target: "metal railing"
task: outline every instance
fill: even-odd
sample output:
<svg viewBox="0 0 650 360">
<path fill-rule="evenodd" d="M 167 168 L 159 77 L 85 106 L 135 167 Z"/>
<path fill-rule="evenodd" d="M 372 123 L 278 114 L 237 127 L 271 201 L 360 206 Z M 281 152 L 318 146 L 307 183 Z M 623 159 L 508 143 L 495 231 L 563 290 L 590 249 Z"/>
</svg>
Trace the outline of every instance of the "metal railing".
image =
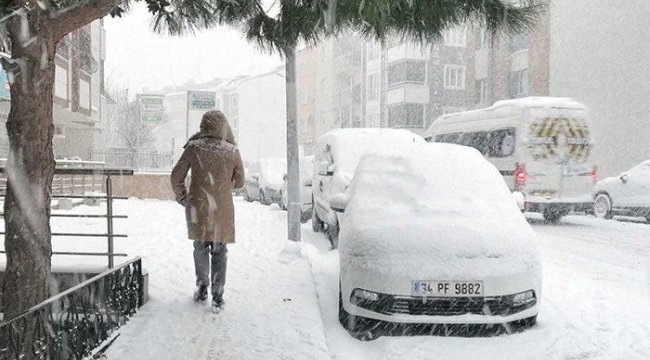
<svg viewBox="0 0 650 360">
<path fill-rule="evenodd" d="M 82 233 L 54 232 L 50 235 L 54 237 L 103 237 L 107 239 L 107 252 L 87 252 L 53 251 L 51 255 L 106 256 L 108 260 L 108 268 L 114 267 L 114 257 L 126 257 L 127 253 L 114 253 L 114 238 L 126 238 L 127 234 L 115 234 L 113 220 L 128 218 L 124 215 L 114 215 L 113 210 L 113 200 L 124 200 L 128 198 L 124 197 L 117 197 L 113 195 L 112 181 L 111 176 L 129 176 L 133 175 L 133 170 L 129 169 L 117 169 L 77 167 L 57 167 L 55 170 L 55 176 L 81 176 L 94 179 L 97 177 L 105 177 L 104 190 L 105 194 L 99 194 L 95 192 L 76 195 L 73 187 L 71 192 L 52 195 L 52 199 L 85 199 L 106 200 L 106 214 L 88 215 L 90 214 L 51 214 L 50 218 L 105 218 L 107 223 L 107 229 L 106 233 Z M 0 166 L 0 173 L 5 174 L 5 168 Z M 6 192 L 0 192 L 0 198 L 4 198 Z M 0 235 L 5 235 L 5 232 L 0 232 Z M 4 251 L 0 251 L 0 253 L 7 253 Z"/>
<path fill-rule="evenodd" d="M 0 360 L 37 359 L 65 360 L 86 358 L 114 334 L 115 330 L 126 323 L 144 303 L 144 280 L 141 259 L 137 257 L 132 260 L 100 274 L 41 303 L 15 318 L 0 322 Z"/>
</svg>

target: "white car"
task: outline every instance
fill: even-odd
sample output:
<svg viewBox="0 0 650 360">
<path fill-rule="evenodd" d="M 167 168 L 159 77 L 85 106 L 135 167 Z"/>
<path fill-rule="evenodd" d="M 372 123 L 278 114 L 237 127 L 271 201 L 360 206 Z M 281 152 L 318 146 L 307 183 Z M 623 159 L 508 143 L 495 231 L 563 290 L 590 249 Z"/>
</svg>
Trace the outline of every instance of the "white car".
<svg viewBox="0 0 650 360">
<path fill-rule="evenodd" d="M 541 304 L 542 274 L 539 246 L 534 232 L 517 205 L 499 171 L 472 148 L 448 144 L 413 144 L 387 148 L 366 153 L 359 163 L 348 193 L 331 198 L 331 209 L 343 213 L 339 245 L 340 261 L 340 292 L 339 317 L 342 324 L 352 335 L 361 339 L 370 339 L 380 335 L 381 324 L 443 324 L 458 328 L 486 324 L 505 329 L 520 329 L 534 325 Z"/>
<path fill-rule="evenodd" d="M 244 190 L 244 199 L 249 202 L 258 201 L 265 205 L 269 205 L 280 202 L 283 179 L 287 166 L 286 159 L 282 158 L 264 158 L 252 163 L 246 174 L 246 180 Z"/>
<path fill-rule="evenodd" d="M 313 162 L 314 156 L 308 156 L 300 159 L 300 189 L 301 211 L 301 221 L 305 222 L 311 218 L 312 206 L 312 184 Z M 284 180 L 281 191 L 279 205 L 282 210 L 287 210 L 288 206 L 287 176 L 285 172 Z"/>
<path fill-rule="evenodd" d="M 610 177 L 598 182 L 595 187 L 594 209 L 594 213 L 597 217 L 609 219 L 616 215 L 633 216 L 644 217 L 650 224 L 650 159 L 625 172 L 616 177 Z"/>
</svg>

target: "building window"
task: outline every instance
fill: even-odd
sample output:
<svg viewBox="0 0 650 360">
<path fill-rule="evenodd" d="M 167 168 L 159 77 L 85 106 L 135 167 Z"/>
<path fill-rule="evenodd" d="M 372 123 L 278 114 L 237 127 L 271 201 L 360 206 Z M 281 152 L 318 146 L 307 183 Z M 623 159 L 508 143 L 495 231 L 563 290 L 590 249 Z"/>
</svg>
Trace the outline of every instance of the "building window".
<svg viewBox="0 0 650 360">
<path fill-rule="evenodd" d="M 389 107 L 389 127 L 394 128 L 424 128 L 424 106 L 421 104 L 408 104 L 408 103 Z"/>
<path fill-rule="evenodd" d="M 93 58 L 92 53 L 92 41 L 90 33 L 90 28 L 82 28 L 79 32 L 79 42 L 80 64 L 79 68 L 89 74 L 93 74 L 98 70 L 98 66 L 97 61 Z"/>
<path fill-rule="evenodd" d="M 478 104 L 484 104 L 489 102 L 488 97 L 489 93 L 488 88 L 488 80 L 486 79 L 480 79 L 476 81 L 476 91 L 478 100 Z"/>
<path fill-rule="evenodd" d="M 455 47 L 466 47 L 466 27 L 462 26 L 463 27 L 459 27 L 447 30 L 444 35 L 444 39 L 445 45 Z"/>
<path fill-rule="evenodd" d="M 489 48 L 490 46 L 491 38 L 490 34 L 487 30 L 486 28 L 480 28 L 478 33 L 476 45 L 477 49 L 482 49 Z"/>
<path fill-rule="evenodd" d="M 465 67 L 458 65 L 444 65 L 444 87 L 447 89 L 465 89 Z"/>
<path fill-rule="evenodd" d="M 79 106 L 90 111 L 91 107 L 91 94 L 90 81 L 85 79 L 79 79 Z"/>
<path fill-rule="evenodd" d="M 54 92 L 56 97 L 67 101 L 69 99 L 68 94 L 68 81 L 69 83 L 68 74 L 68 69 L 65 68 L 59 65 L 56 65 L 55 74 L 55 87 Z"/>
<path fill-rule="evenodd" d="M 321 112 L 321 125 L 323 125 L 323 127 L 326 123 L 326 117 L 325 112 Z"/>
<path fill-rule="evenodd" d="M 418 60 L 405 60 L 390 65 L 388 68 L 388 85 L 390 86 L 406 82 L 424 84 L 426 80 L 426 62 Z"/>
<path fill-rule="evenodd" d="M 66 35 L 66 36 L 62 38 L 56 46 L 56 54 L 67 60 L 68 58 L 69 60 L 70 42 L 69 35 Z"/>
<path fill-rule="evenodd" d="M 530 44 L 530 39 L 528 34 L 515 34 L 517 35 L 512 35 L 510 38 L 510 42 L 509 46 L 510 48 L 510 52 L 515 52 L 520 51 L 526 49 L 528 49 Z"/>
<path fill-rule="evenodd" d="M 374 100 L 378 99 L 379 95 L 379 76 L 376 74 L 372 74 L 367 76 L 367 96 L 368 100 Z"/>
<path fill-rule="evenodd" d="M 524 97 L 529 95 L 529 73 L 528 69 L 518 71 L 510 73 L 509 85 L 510 89 L 510 96 L 514 98 Z"/>
</svg>

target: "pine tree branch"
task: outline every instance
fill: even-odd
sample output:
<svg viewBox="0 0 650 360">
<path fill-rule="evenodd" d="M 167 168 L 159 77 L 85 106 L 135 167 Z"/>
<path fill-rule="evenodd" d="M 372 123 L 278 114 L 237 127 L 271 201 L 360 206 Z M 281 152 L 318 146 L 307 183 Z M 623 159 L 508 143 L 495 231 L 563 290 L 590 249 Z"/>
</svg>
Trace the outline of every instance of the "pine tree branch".
<svg viewBox="0 0 650 360">
<path fill-rule="evenodd" d="M 97 19 L 107 16 L 116 7 L 121 3 L 121 0 L 81 0 L 73 5 L 53 12 L 49 15 L 52 20 L 54 41 L 57 42 L 69 33 L 86 25 Z"/>
</svg>

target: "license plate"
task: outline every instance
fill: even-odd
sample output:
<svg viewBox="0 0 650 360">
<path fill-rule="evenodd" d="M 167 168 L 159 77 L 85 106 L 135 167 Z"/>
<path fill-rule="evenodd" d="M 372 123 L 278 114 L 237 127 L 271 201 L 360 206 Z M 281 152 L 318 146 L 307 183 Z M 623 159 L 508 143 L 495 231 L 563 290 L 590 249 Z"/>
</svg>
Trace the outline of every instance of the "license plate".
<svg viewBox="0 0 650 360">
<path fill-rule="evenodd" d="M 567 165 L 562 168 L 563 177 L 564 176 L 579 176 L 585 174 L 591 174 L 585 166 L 577 166 Z"/>
<path fill-rule="evenodd" d="M 412 296 L 476 296 L 483 295 L 484 290 L 482 281 L 412 281 Z"/>
</svg>

